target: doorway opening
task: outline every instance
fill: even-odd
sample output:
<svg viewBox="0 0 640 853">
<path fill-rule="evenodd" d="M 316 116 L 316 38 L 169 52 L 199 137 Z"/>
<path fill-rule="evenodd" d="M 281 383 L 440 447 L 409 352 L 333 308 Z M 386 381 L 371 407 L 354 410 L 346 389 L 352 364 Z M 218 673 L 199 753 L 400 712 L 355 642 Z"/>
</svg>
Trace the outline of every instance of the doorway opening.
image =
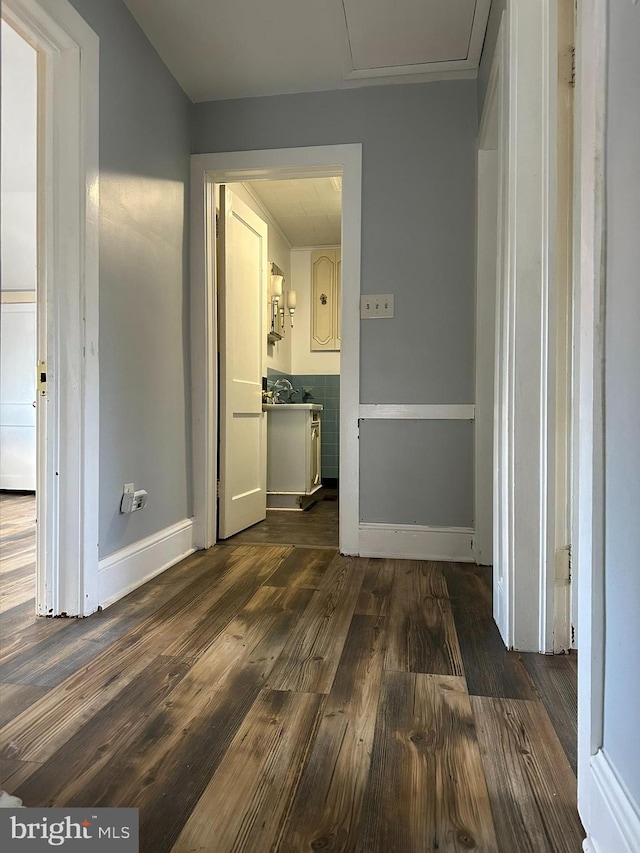
<svg viewBox="0 0 640 853">
<path fill-rule="evenodd" d="M 339 549 L 344 554 L 357 554 L 359 550 L 359 460 L 358 426 L 359 406 L 359 324 L 362 150 L 359 144 L 193 155 L 192 160 L 192 370 L 193 374 L 194 546 L 207 549 L 218 542 L 217 493 L 223 486 L 219 473 L 218 410 L 225 405 L 221 374 L 218 382 L 218 355 L 221 361 L 229 350 L 222 340 L 224 324 L 220 323 L 220 342 L 218 338 L 218 295 L 224 288 L 224 280 L 218 280 L 215 212 L 218 187 L 231 184 L 327 177 L 340 177 L 342 182 L 340 333 L 339 452 L 340 511 L 339 516 Z M 278 275 L 266 247 L 261 254 L 263 299 L 259 302 L 263 317 L 259 322 L 265 351 L 264 363 L 257 356 L 258 376 L 240 383 L 251 399 L 245 412 L 246 417 L 267 419 L 262 407 L 262 392 L 269 392 L 268 375 L 261 373 L 263 363 L 267 364 L 266 352 L 271 300 L 269 293 L 272 275 Z M 255 474 L 237 494 L 242 499 L 262 488 Z M 260 229 L 256 221 L 247 232 L 249 243 Z M 290 324 L 289 305 L 284 299 L 285 322 Z M 226 216 L 220 216 L 220 231 L 227 226 Z M 248 219 L 256 216 L 245 203 Z M 300 316 L 297 302 L 294 317 Z M 294 318 L 294 334 L 299 321 Z M 229 442 L 222 441 L 220 446 L 227 447 Z M 264 485 L 266 502 L 266 475 Z"/>
<path fill-rule="evenodd" d="M 340 384 L 342 235 L 342 180 L 339 174 L 314 177 L 248 181 L 226 185 L 227 198 L 232 192 L 236 211 L 242 203 L 264 222 L 268 233 L 266 286 L 256 285 L 254 298 L 262 300 L 262 337 L 258 347 L 262 354 L 262 418 L 266 436 L 266 494 L 260 519 L 228 537 L 229 530 L 218 529 L 218 537 L 232 543 L 311 545 L 337 548 L 339 524 Z M 223 264 L 233 251 L 232 240 L 244 240 L 235 229 L 220 228 L 218 238 L 219 324 L 224 322 L 225 309 L 219 302 L 225 286 Z M 219 455 L 221 475 L 221 503 L 225 501 L 225 453 L 222 447 Z M 224 368 L 231 369 L 230 361 L 221 353 L 221 393 L 225 387 Z M 221 405 L 220 441 L 228 440 L 223 422 L 225 406 Z M 248 313 L 246 295 L 239 309 L 245 319 Z M 240 326 L 242 335 L 248 335 L 250 326 L 245 322 Z M 220 346 L 224 346 L 225 330 L 220 328 Z M 237 451 L 246 458 L 246 445 Z M 266 337 L 266 350 L 261 345 Z"/>
<path fill-rule="evenodd" d="M 22 446 L 31 445 L 29 492 L 35 491 L 35 613 L 40 616 L 85 616 L 97 610 L 98 554 L 98 98 L 99 37 L 66 0 L 53 4 L 36 0 L 5 0 L 2 5 L 3 49 L 2 76 L 3 96 L 2 267 L 4 287 L 14 281 L 2 298 L 3 339 L 7 344 L 7 358 L 17 357 L 19 349 L 27 353 L 19 382 L 11 364 L 12 381 L 1 382 L 11 399 L 3 398 L 2 425 L 3 454 L 12 429 L 23 431 Z M 19 137 L 30 127 L 30 142 L 11 142 L 5 131 L 13 125 Z M 5 45 L 5 34 L 28 59 L 30 71 L 25 72 L 15 51 Z M 25 144 L 31 160 L 20 159 L 12 147 Z M 14 474 L 27 457 L 16 452 L 12 465 Z M 19 117 L 5 124 L 5 106 Z M 19 487 L 16 477 L 3 482 L 12 490 Z M 27 311 L 10 311 L 12 305 L 33 306 Z M 22 332 L 11 314 L 21 313 Z M 24 93 L 25 75 L 30 81 L 30 96 Z M 4 336 L 6 322 L 13 324 L 11 334 Z M 21 343 L 8 352 L 12 339 Z M 18 174 L 29 171 L 29 183 Z M 14 434 L 14 447 L 21 445 Z"/>
<path fill-rule="evenodd" d="M 2 611 L 28 605 L 30 614 L 35 613 L 36 571 L 36 495 L 38 452 L 36 362 L 46 340 L 46 312 L 38 313 L 38 142 L 39 52 L 3 18 L 0 22 L 2 95 L 1 110 L 1 220 L 2 226 L 1 247 L 0 418 L 0 499 L 2 507 L 2 528 L 3 572 L 9 572 L 10 582 L 3 584 Z"/>
</svg>

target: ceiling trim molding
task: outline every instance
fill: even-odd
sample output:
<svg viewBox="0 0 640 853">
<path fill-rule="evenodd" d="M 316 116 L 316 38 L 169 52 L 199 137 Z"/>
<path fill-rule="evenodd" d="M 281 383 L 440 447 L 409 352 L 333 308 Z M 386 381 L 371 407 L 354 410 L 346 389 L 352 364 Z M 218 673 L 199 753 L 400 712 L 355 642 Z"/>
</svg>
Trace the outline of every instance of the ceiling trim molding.
<svg viewBox="0 0 640 853">
<path fill-rule="evenodd" d="M 426 72 L 422 71 L 404 75 L 393 74 L 381 76 L 358 76 L 363 72 L 355 72 L 350 76 L 344 76 L 344 88 L 353 88 L 371 85 L 395 85 L 443 81 L 447 80 L 457 80 L 476 79 L 478 75 L 478 68 L 469 66 L 461 69 L 441 70 Z M 433 65 L 444 65 L 449 63 L 436 63 Z"/>
</svg>

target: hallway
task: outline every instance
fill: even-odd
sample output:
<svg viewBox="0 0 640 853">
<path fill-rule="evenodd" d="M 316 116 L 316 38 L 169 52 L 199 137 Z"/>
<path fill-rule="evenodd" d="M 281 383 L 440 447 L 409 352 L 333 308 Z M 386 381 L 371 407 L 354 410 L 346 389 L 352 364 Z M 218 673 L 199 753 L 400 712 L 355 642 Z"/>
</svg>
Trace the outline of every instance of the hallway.
<svg viewBox="0 0 640 853">
<path fill-rule="evenodd" d="M 426 850 L 579 851 L 582 832 L 575 809 L 575 776 L 521 657 L 503 650 L 487 607 L 491 597 L 482 570 L 459 564 L 345 558 L 328 548 L 231 545 L 197 553 L 106 610 L 84 620 L 37 620 L 18 602 L 2 614 L 0 785 L 32 805 L 138 806 L 142 851 L 253 851 L 357 850 L 368 853 L 421 853 Z"/>
</svg>

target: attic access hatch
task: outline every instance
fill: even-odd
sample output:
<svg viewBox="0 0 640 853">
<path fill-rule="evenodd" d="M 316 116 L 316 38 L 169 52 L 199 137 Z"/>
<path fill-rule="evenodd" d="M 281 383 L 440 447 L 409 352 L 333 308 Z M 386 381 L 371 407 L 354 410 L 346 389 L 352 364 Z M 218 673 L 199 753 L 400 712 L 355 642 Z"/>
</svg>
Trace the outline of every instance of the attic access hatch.
<svg viewBox="0 0 640 853">
<path fill-rule="evenodd" d="M 490 0 L 393 0 L 342 0 L 348 37 L 351 69 L 346 71 L 345 78 L 430 74 L 455 71 L 461 72 L 458 76 L 474 76 L 478 66 L 489 12 Z"/>
</svg>

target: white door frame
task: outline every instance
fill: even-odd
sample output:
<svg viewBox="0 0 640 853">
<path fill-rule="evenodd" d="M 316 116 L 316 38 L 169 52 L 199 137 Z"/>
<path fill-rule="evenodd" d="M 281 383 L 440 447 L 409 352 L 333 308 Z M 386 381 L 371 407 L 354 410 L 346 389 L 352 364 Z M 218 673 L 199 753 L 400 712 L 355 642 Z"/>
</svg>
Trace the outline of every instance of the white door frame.
<svg viewBox="0 0 640 853">
<path fill-rule="evenodd" d="M 216 543 L 216 500 L 218 425 L 217 412 L 217 343 L 215 235 L 215 184 L 224 183 L 334 175 L 342 175 L 343 195 L 342 228 L 343 263 L 340 419 L 340 551 L 346 554 L 357 554 L 359 546 L 359 444 L 358 440 L 360 320 L 359 314 L 360 286 L 362 156 L 360 143 L 311 147 L 192 155 L 191 161 L 191 275 L 192 397 L 194 482 L 194 546 L 207 549 Z"/>
<path fill-rule="evenodd" d="M 574 264 L 575 288 L 574 319 L 576 346 L 574 368 L 575 405 L 574 412 L 574 562 L 577 566 L 579 645 L 578 672 L 578 809 L 587 834 L 583 850 L 598 853 L 633 853 L 640 842 L 637 813 L 603 751 L 605 621 L 604 580 L 604 461 L 603 376 L 605 289 L 603 270 L 605 243 L 605 139 L 607 59 L 607 0 L 579 0 L 577 16 L 574 221 Z"/>
<path fill-rule="evenodd" d="M 477 147 L 476 228 L 476 294 L 475 313 L 476 335 L 475 416 L 475 487 L 474 491 L 475 511 L 474 554 L 477 564 L 494 565 L 493 527 L 495 491 L 495 448 L 496 322 L 499 239 L 503 209 L 500 203 L 501 155 L 500 112 L 502 78 L 503 28 L 502 21 L 498 33 L 480 124 Z M 491 262 L 485 243 L 485 237 L 488 229 L 497 231 Z M 497 192 L 498 202 L 497 218 L 495 211 L 486 210 L 487 200 L 492 197 L 493 192 Z M 491 377 L 488 385 L 485 369 L 490 368 Z M 486 449 L 488 443 L 491 447 L 491 452 L 487 458 Z M 491 497 L 487 504 L 487 493 Z M 490 270 L 495 267 L 493 276 Z"/>
<path fill-rule="evenodd" d="M 498 571 L 505 574 L 506 613 L 500 629 L 508 648 L 549 653 L 553 651 L 553 601 L 555 582 L 555 387 L 556 353 L 555 241 L 556 181 L 557 13 L 555 0 L 510 0 L 503 17 L 501 140 L 503 146 L 501 203 L 505 212 L 499 268 L 496 410 L 498 425 L 496 461 L 498 473 L 494 544 Z"/>
<path fill-rule="evenodd" d="M 98 519 L 99 411 L 98 316 L 98 78 L 99 38 L 67 0 L 3 0 L 2 17 L 39 51 L 38 310 L 39 359 L 47 359 L 47 392 L 38 398 L 36 613 L 48 616 L 84 616 L 96 610 L 98 603 Z"/>
</svg>

